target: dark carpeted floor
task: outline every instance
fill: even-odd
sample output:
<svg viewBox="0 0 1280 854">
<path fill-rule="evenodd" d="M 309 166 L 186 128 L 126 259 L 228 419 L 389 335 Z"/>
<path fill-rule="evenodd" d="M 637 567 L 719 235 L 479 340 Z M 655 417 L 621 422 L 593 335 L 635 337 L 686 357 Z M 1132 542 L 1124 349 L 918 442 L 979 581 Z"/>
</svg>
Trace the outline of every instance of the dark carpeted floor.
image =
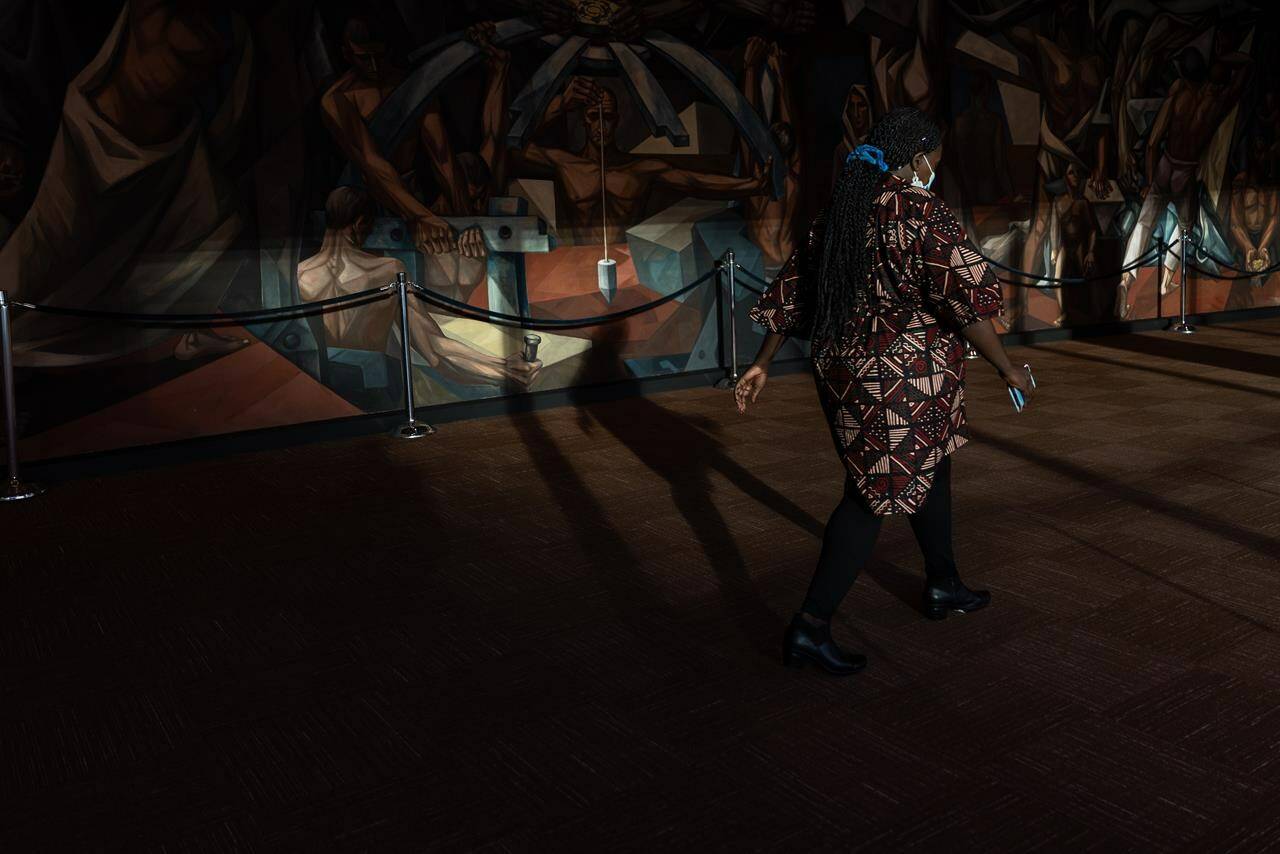
<svg viewBox="0 0 1280 854">
<path fill-rule="evenodd" d="M 807 375 L 775 378 L 752 415 L 738 417 L 726 392 L 699 390 L 452 425 L 416 444 L 373 438 L 63 484 L 38 501 L 0 508 L 4 537 L 0 599 L 0 847 L 7 851 L 696 851 L 1280 851 L 1280 320 L 1207 328 L 1191 339 L 1159 333 L 1023 348 L 1042 386 L 1029 411 L 1015 416 L 993 371 L 973 363 L 969 406 L 977 440 L 956 457 L 957 552 L 967 581 L 994 591 L 991 610 L 930 624 L 918 613 L 919 563 L 906 521 L 893 519 L 836 625 L 838 637 L 871 658 L 865 674 L 843 681 L 782 669 L 777 653 L 783 626 L 802 595 L 842 479 Z"/>
</svg>

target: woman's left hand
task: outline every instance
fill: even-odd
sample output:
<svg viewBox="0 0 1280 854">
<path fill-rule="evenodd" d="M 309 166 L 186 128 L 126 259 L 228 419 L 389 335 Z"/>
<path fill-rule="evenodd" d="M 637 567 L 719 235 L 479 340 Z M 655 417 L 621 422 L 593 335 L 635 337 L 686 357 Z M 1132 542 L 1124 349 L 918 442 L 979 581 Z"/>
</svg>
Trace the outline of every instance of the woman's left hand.
<svg viewBox="0 0 1280 854">
<path fill-rule="evenodd" d="M 739 413 L 746 413 L 747 403 L 754 403 L 767 382 L 767 370 L 759 365 L 752 365 L 739 379 L 734 388 L 734 395 Z"/>
</svg>

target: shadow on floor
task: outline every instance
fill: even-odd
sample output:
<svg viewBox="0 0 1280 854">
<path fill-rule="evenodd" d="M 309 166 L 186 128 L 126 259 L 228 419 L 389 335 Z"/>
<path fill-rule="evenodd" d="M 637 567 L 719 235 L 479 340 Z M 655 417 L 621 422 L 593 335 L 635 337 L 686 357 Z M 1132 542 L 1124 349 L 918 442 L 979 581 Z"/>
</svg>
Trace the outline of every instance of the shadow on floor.
<svg viewBox="0 0 1280 854">
<path fill-rule="evenodd" d="M 578 400 L 580 425 L 587 433 L 600 426 L 668 483 L 673 501 L 713 568 L 725 609 L 757 650 L 772 657 L 780 620 L 758 594 L 735 536 L 712 497 L 711 472 L 719 473 L 749 497 L 815 536 L 821 537 L 823 524 L 728 456 L 716 434 L 721 428 L 714 420 L 677 414 L 646 397 L 634 396 L 603 406 L 590 407 Z M 597 330 L 586 362 L 573 387 L 587 387 L 615 368 L 621 356 L 624 328 L 613 323 Z"/>
<path fill-rule="evenodd" d="M 1280 378 L 1280 356 L 1196 342 L 1185 337 L 1164 337 L 1157 335 L 1136 335 L 1101 338 L 1089 342 L 1096 346 L 1238 371 Z"/>
<path fill-rule="evenodd" d="M 1049 352 L 1057 356 L 1119 367 L 1129 370 L 1140 371 L 1175 378 L 1179 380 L 1267 397 L 1280 398 L 1280 393 L 1258 388 L 1247 384 L 1216 379 L 1209 379 L 1196 375 L 1138 364 L 1120 359 L 1115 359 L 1051 345 L 1026 345 L 1029 350 Z M 1090 344 L 1097 343 L 1091 339 Z"/>
<path fill-rule="evenodd" d="M 974 439 L 1011 455 L 1025 460 L 1065 478 L 1089 485 L 1097 491 L 1173 519 L 1182 524 L 1235 543 L 1263 556 L 1272 557 L 1275 551 L 1275 538 L 1251 531 L 1210 516 L 1200 508 L 1185 506 L 1126 484 L 1117 479 L 1063 460 L 1019 442 L 1001 439 L 971 427 Z"/>
</svg>

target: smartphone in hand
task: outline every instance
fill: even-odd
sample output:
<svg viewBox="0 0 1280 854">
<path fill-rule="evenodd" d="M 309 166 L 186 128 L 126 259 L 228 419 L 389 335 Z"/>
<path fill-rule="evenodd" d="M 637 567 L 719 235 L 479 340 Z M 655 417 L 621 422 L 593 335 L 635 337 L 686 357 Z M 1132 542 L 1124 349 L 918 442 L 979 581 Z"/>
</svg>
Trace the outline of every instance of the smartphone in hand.
<svg viewBox="0 0 1280 854">
<path fill-rule="evenodd" d="M 1020 413 L 1025 408 L 1026 402 L 1025 396 L 1021 390 L 1009 385 L 1007 389 L 1009 393 L 1015 412 Z M 1032 388 L 1036 389 L 1036 382 L 1029 364 L 1024 364 L 1024 368 L 1027 372 L 1030 379 Z"/>
</svg>

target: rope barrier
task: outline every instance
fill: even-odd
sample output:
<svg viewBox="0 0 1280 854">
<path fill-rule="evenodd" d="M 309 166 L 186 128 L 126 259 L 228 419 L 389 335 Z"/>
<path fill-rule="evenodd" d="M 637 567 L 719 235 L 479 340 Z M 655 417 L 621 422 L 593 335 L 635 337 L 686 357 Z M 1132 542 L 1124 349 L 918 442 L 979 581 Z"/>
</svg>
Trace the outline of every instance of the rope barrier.
<svg viewBox="0 0 1280 854">
<path fill-rule="evenodd" d="M 763 278 L 755 274 L 741 265 L 735 262 L 734 267 L 741 273 L 760 284 L 763 288 L 767 289 L 770 283 Z M 748 290 L 759 295 L 763 295 L 764 291 L 756 288 L 744 283 L 738 283 Z"/>
<path fill-rule="evenodd" d="M 978 255 L 991 266 L 1030 279 L 1035 279 L 1037 283 L 1028 283 L 1008 281 L 1005 283 L 1018 286 L 1050 289 L 1070 284 L 1081 284 L 1096 281 L 1108 280 L 1146 265 L 1155 259 L 1159 253 L 1159 247 L 1150 249 L 1135 261 L 1113 272 L 1083 277 L 1052 277 L 1042 276 L 1013 268 L 986 256 L 974 247 Z"/>
<path fill-rule="evenodd" d="M 1259 271 L 1253 271 L 1235 266 L 1233 262 L 1223 261 L 1211 253 L 1201 242 L 1192 240 L 1196 250 L 1197 262 L 1212 261 L 1218 266 L 1244 275 L 1240 278 L 1247 278 L 1260 275 L 1265 275 L 1280 269 L 1280 261 Z"/>
<path fill-rule="evenodd" d="M 350 308 L 390 296 L 398 288 L 394 283 L 319 301 L 271 309 L 203 314 L 165 314 L 121 312 L 73 308 L 12 300 L 8 303 L 13 307 L 53 315 L 117 321 L 127 323 L 175 326 L 207 326 L 232 325 L 319 314 L 341 307 Z M 654 309 L 692 291 L 716 275 L 719 269 L 713 269 L 683 288 L 653 301 L 618 312 L 586 318 L 540 320 L 495 312 L 469 305 L 423 287 L 415 283 L 409 285 L 417 296 L 427 302 L 463 315 L 504 325 L 533 329 L 574 329 L 622 320 Z"/>
<path fill-rule="evenodd" d="M 1227 280 L 1232 280 L 1252 278 L 1260 276 L 1266 276 L 1273 272 L 1280 271 L 1280 261 L 1257 271 L 1253 271 L 1238 267 L 1230 263 L 1222 261 L 1205 249 L 1202 254 L 1203 245 L 1195 242 L 1196 256 L 1195 261 L 1189 263 L 1189 267 L 1207 276 Z M 1228 276 L 1204 270 L 1197 265 L 1208 260 L 1222 268 L 1242 275 Z"/>
<path fill-rule="evenodd" d="M 393 284 L 322 300 L 272 309 L 200 314 L 165 314 L 120 312 L 72 308 L 12 300 L 9 305 L 20 309 L 55 315 L 174 327 L 235 325 L 320 314 L 342 307 L 351 308 L 389 296 L 397 287 Z M 714 276 L 718 270 L 712 270 L 683 288 L 651 302 L 618 312 L 591 317 L 571 319 L 537 319 L 489 311 L 454 299 L 416 284 L 409 285 L 417 297 L 433 305 L 460 315 L 505 326 L 547 330 L 580 328 L 623 320 L 654 309 L 690 292 Z M 1065 286 L 1109 279 L 1150 263 L 1163 251 L 1178 251 L 1174 244 L 1161 243 L 1130 264 L 1112 273 L 1087 277 L 1041 277 L 1006 265 L 977 252 L 988 264 L 1018 276 L 1036 280 L 1033 284 L 996 275 L 997 281 L 1012 286 L 1041 289 L 1057 289 Z M 1240 275 L 1227 275 L 1212 272 L 1190 261 L 1189 268 L 1206 277 L 1229 281 L 1264 277 L 1280 270 L 1280 261 L 1258 271 L 1243 270 L 1206 253 L 1205 258 Z M 769 288 L 769 282 L 734 261 L 736 271 L 765 288 Z M 764 291 L 741 281 L 743 287 L 759 296 Z"/>
<path fill-rule="evenodd" d="M 1248 272 L 1238 275 L 1226 275 L 1209 271 L 1201 267 L 1197 264 L 1189 261 L 1188 264 L 1189 269 L 1193 270 L 1208 278 L 1226 281 L 1236 281 L 1268 276 L 1272 273 L 1280 270 L 1280 264 L 1276 264 L 1262 270 L 1254 272 Z"/>
<path fill-rule="evenodd" d="M 713 269 L 683 288 L 653 301 L 621 311 L 592 317 L 572 319 L 536 319 L 492 311 L 473 306 L 415 284 L 410 286 L 417 297 L 430 304 L 468 318 L 487 321 L 498 325 L 537 330 L 575 329 L 619 321 L 649 311 L 689 293 L 716 275 L 719 269 Z"/>
<path fill-rule="evenodd" d="M 233 325 L 291 317 L 301 317 L 328 312 L 340 306 L 349 307 L 378 300 L 390 295 L 397 288 L 393 284 L 318 301 L 273 309 L 205 314 L 156 314 L 119 312 L 61 307 L 13 300 L 10 305 L 25 310 L 54 315 L 119 321 L 129 323 L 170 326 L 216 326 Z"/>
<path fill-rule="evenodd" d="M 1159 249 L 1152 249 L 1136 262 L 1121 270 L 1105 276 L 1070 278 L 1065 277 L 1060 279 L 1051 277 L 1039 279 L 1039 283 L 1026 283 L 996 276 L 997 281 L 1013 286 L 1042 289 L 1056 289 L 1064 287 L 1068 284 L 1078 284 L 1093 281 L 1108 279 L 1148 263 L 1156 257 Z M 735 265 L 739 271 L 767 288 L 769 284 L 763 279 L 740 265 Z M 1032 274 L 1006 267 L 979 254 L 985 260 L 996 266 L 1029 278 L 1039 278 Z M 743 286 L 758 294 L 763 292 L 744 284 Z M 1042 284 L 1046 282 L 1058 284 Z"/>
</svg>

